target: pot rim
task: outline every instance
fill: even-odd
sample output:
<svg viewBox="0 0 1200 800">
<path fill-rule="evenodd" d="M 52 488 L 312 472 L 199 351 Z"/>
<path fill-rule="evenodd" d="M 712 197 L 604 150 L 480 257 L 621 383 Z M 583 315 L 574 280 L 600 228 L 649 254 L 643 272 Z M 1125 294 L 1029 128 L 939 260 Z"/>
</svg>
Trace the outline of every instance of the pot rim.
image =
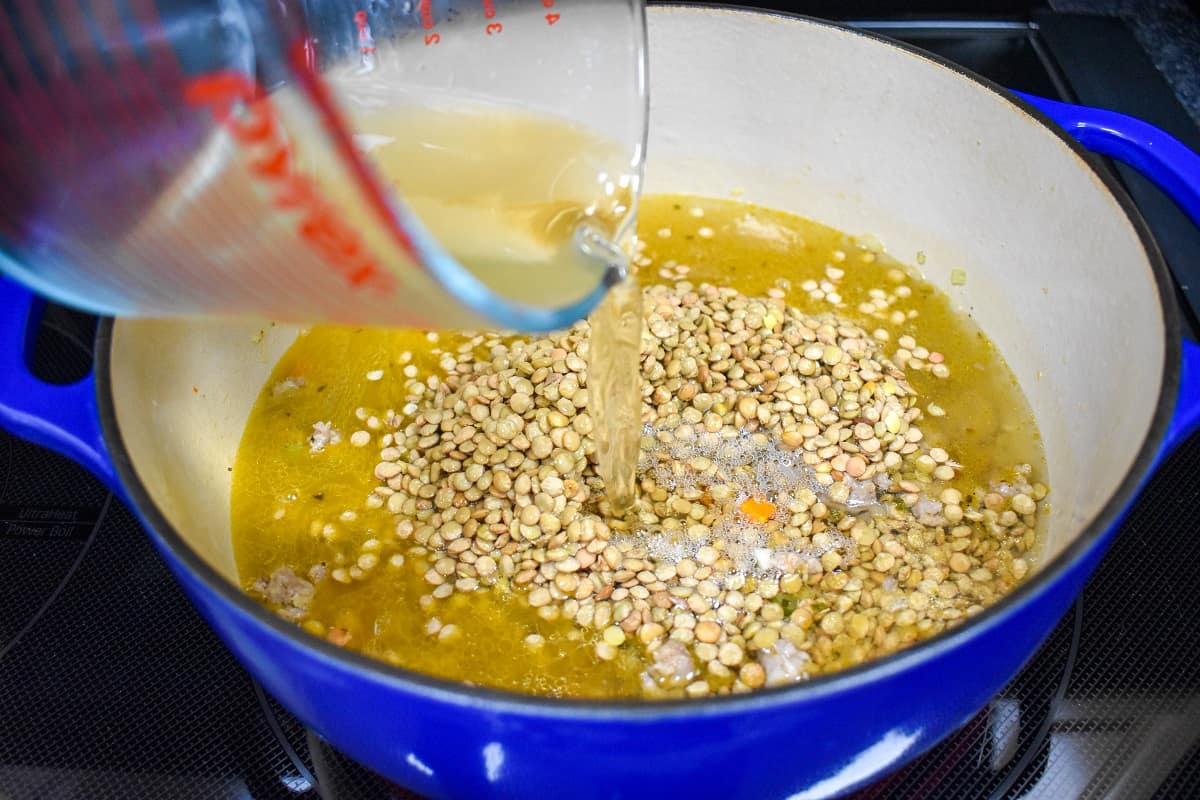
<svg viewBox="0 0 1200 800">
<path fill-rule="evenodd" d="M 901 650 L 834 673 L 813 677 L 800 683 L 762 689 L 748 694 L 662 700 L 561 698 L 527 695 L 507 690 L 475 686 L 402 668 L 333 645 L 272 614 L 206 562 L 167 520 L 138 477 L 125 446 L 117 419 L 111 381 L 111 354 L 114 318 L 103 318 L 97 332 L 94 358 L 99 421 L 118 477 L 135 511 L 151 536 L 206 588 L 272 634 L 288 637 L 328 665 L 367 674 L 371 680 L 445 702 L 537 717 L 640 721 L 726 715 L 792 703 L 814 701 L 865 686 L 939 656 L 997 626 L 1045 592 L 1114 529 L 1153 468 L 1174 407 L 1180 378 L 1181 340 L 1178 309 L 1170 273 L 1141 213 L 1110 171 L 1097 169 L 1098 159 L 1041 112 L 1000 85 L 942 57 L 879 34 L 804 15 L 728 4 L 694 4 L 682 2 L 656 4 L 656 8 L 698 11 L 716 14 L 749 14 L 834 29 L 898 49 L 966 79 L 1002 99 L 1037 122 L 1062 141 L 1079 162 L 1099 180 L 1138 235 L 1154 277 L 1163 314 L 1164 364 L 1154 417 L 1135 458 L 1118 489 L 1063 550 L 1010 593 L 969 620 Z"/>
</svg>

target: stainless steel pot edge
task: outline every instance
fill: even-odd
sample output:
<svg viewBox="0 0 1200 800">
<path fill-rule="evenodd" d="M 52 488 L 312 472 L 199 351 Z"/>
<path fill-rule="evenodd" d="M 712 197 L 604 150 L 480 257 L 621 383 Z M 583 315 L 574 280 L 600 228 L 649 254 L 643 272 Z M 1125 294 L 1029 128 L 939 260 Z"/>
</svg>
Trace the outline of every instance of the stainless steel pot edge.
<svg viewBox="0 0 1200 800">
<path fill-rule="evenodd" d="M 464 684 L 395 667 L 327 643 L 276 617 L 223 577 L 194 551 L 154 504 L 131 463 L 116 418 L 111 381 L 113 318 L 103 319 L 97 332 L 95 373 L 100 422 L 117 475 L 149 533 L 172 552 L 210 590 L 263 625 L 284 636 L 297 638 L 322 660 L 334 661 L 371 674 L 374 678 L 445 701 L 537 716 L 607 718 L 636 721 L 654 718 L 738 713 L 808 697 L 839 693 L 911 667 L 990 628 L 1024 604 L 1035 601 L 1038 594 L 1104 537 L 1136 496 L 1155 463 L 1178 393 L 1181 351 L 1179 313 L 1168 268 L 1142 216 L 1126 192 L 1106 170 L 1097 169 L 1097 159 L 1038 110 L 998 85 L 938 56 L 876 34 L 807 16 L 729 5 L 696 6 L 682 3 L 662 5 L 668 8 L 691 8 L 716 13 L 749 13 L 834 28 L 898 48 L 952 72 L 996 94 L 1056 134 L 1105 187 L 1137 232 L 1154 274 L 1164 318 L 1165 362 L 1153 422 L 1121 487 L 1066 548 L 1017 589 L 969 621 L 905 649 L 846 670 L 788 686 L 766 689 L 751 694 L 661 701 L 558 699 L 532 696 Z"/>
</svg>

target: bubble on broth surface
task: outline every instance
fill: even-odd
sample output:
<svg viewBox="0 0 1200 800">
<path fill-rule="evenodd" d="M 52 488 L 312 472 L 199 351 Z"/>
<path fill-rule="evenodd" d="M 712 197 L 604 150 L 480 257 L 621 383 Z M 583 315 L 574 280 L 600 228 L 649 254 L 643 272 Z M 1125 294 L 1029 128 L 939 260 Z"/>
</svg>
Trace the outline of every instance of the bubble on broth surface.
<svg viewBox="0 0 1200 800">
<path fill-rule="evenodd" d="M 789 505 L 798 500 L 810 506 L 818 501 L 850 513 L 874 513 L 884 510 L 875 500 L 877 483 L 844 478 L 851 492 L 845 501 L 834 504 L 814 470 L 805 463 L 801 454 L 765 433 L 726 428 L 714 433 L 686 423 L 671 428 L 646 425 L 643 429 L 643 450 L 639 472 L 652 478 L 659 487 L 695 494 L 695 501 L 717 508 L 718 517 L 711 527 L 687 524 L 690 518 L 680 519 L 681 529 L 642 528 L 631 537 L 633 545 L 643 547 L 648 555 L 669 564 L 697 558 L 702 547 L 709 546 L 733 563 L 729 575 L 773 578 L 837 549 L 853 552 L 854 542 L 837 532 L 827 532 L 821 545 L 806 541 L 772 542 L 772 533 L 789 522 Z M 765 517 L 753 517 L 744 512 L 749 502 L 770 511 Z"/>
</svg>

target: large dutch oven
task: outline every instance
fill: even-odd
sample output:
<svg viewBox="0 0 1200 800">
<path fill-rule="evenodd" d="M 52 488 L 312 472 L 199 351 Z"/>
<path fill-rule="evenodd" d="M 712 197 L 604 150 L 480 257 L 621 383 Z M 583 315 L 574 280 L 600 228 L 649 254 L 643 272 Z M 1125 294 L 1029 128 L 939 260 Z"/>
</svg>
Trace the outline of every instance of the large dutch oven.
<svg viewBox="0 0 1200 800">
<path fill-rule="evenodd" d="M 1072 138 L 1145 169 L 1195 217 L 1200 213 L 1200 159 L 1159 131 L 1119 115 L 1016 96 L 927 54 L 820 21 L 736 9 L 655 6 L 649 13 L 652 105 L 646 190 L 722 195 L 738 187 L 750 201 L 799 213 L 850 232 L 873 233 L 902 261 L 924 252 L 924 273 L 973 315 L 1006 356 L 1032 404 L 1044 439 L 1053 500 L 1044 555 L 1035 574 L 1009 597 L 966 623 L 905 651 L 836 675 L 746 696 L 660 703 L 551 701 L 468 687 L 392 668 L 312 638 L 260 608 L 238 590 L 229 527 L 230 470 L 248 413 L 272 366 L 294 338 L 296 330 L 253 323 L 105 320 L 97 338 L 95 375 L 72 387 L 45 387 L 27 373 L 23 357 L 38 304 L 11 282 L 0 282 L 0 421 L 13 432 L 79 459 L 130 503 L 191 600 L 255 678 L 302 721 L 343 751 L 396 782 L 432 797 L 825 797 L 849 790 L 918 755 L 976 713 L 1021 667 L 1060 618 L 1108 546 L 1124 510 L 1163 453 L 1197 422 L 1200 356 L 1180 339 L 1172 291 L 1161 257 L 1129 200 Z M 950 270 L 966 270 L 966 284 L 951 285 Z"/>
</svg>

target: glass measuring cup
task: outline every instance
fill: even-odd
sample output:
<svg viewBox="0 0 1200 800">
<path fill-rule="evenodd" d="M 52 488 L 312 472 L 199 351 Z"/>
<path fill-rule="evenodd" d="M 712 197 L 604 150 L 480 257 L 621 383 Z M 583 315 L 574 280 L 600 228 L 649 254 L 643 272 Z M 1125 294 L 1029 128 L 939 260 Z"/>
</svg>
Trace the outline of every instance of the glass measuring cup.
<svg viewBox="0 0 1200 800">
<path fill-rule="evenodd" d="M 77 307 L 117 315 L 252 315 L 284 321 L 544 330 L 564 327 L 587 313 L 625 269 L 617 243 L 632 226 L 644 149 L 646 106 L 644 9 L 640 0 L 281 0 L 265 3 L 218 0 L 97 0 L 87 5 L 16 0 L 0 12 L 0 126 L 6 145 L 0 156 L 0 189 L 8 200 L 0 214 L 0 269 L 48 296 Z"/>
</svg>

